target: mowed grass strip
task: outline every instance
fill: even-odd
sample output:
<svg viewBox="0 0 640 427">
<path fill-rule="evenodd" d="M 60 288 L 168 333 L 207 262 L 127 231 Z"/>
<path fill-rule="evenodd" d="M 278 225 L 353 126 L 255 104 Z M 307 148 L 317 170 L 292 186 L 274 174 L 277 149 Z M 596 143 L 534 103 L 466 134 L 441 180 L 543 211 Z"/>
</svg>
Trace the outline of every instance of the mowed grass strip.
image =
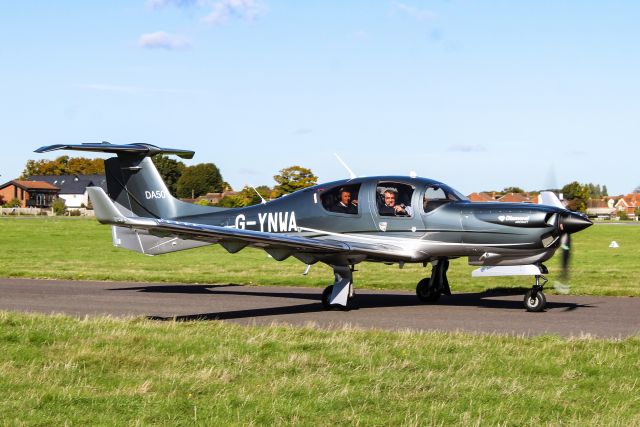
<svg viewBox="0 0 640 427">
<path fill-rule="evenodd" d="M 233 256 L 218 245 L 153 257 L 146 256 L 112 246 L 110 227 L 101 225 L 93 219 L 71 218 L 0 218 L 0 277 L 16 277 L 171 282 L 180 283 L 231 283 L 244 284 L 324 287 L 334 279 L 330 268 L 322 264 L 315 264 L 308 276 L 302 276 L 305 265 L 292 258 L 279 263 L 260 250 L 246 249 Z M 575 294 L 640 296 L 640 226 L 604 224 L 598 224 L 574 236 L 572 259 L 571 292 Z M 407 265 L 403 268 L 372 263 L 360 263 L 354 276 L 356 286 L 364 288 L 413 290 L 420 279 L 430 275 L 430 268 L 424 268 L 420 265 Z M 454 292 L 480 292 L 494 288 L 531 287 L 534 280 L 530 277 L 483 278 L 471 279 L 471 272 L 474 268 L 467 265 L 467 259 L 463 258 L 452 262 L 449 272 L 449 281 Z M 557 256 L 547 263 L 551 273 L 549 277 L 553 283 L 559 276 L 559 260 Z M 608 247 L 614 239 L 621 246 L 615 250 Z"/>
<path fill-rule="evenodd" d="M 585 338 L 482 336 L 460 333 L 383 332 L 346 329 L 331 331 L 280 326 L 246 327 L 215 321 L 181 323 L 104 318 L 76 319 L 71 317 L 0 313 L 0 423 L 12 425 L 283 425 L 354 425 L 535 425 L 546 424 L 581 425 L 640 425 L 640 337 L 607 341 Z"/>
</svg>

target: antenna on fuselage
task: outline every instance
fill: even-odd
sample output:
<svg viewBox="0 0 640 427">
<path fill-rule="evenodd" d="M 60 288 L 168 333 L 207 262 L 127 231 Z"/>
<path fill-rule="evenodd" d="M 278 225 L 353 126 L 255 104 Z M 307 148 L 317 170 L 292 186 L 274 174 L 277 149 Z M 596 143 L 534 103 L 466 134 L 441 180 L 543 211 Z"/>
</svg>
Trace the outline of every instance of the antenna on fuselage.
<svg viewBox="0 0 640 427">
<path fill-rule="evenodd" d="M 261 204 L 265 204 L 267 203 L 266 201 L 253 185 L 249 184 L 249 188 L 250 186 L 260 198 L 261 200 Z"/>
<path fill-rule="evenodd" d="M 334 155 L 342 165 L 343 165 L 350 175 L 350 179 L 354 179 L 358 177 L 341 158 L 337 153 L 334 153 Z"/>
</svg>

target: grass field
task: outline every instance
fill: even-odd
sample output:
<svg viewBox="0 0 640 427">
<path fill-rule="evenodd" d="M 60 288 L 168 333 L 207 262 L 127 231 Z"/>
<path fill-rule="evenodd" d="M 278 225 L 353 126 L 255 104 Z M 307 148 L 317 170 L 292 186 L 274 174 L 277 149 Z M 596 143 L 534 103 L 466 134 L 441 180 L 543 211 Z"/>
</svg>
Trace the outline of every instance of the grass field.
<svg viewBox="0 0 640 427">
<path fill-rule="evenodd" d="M 146 281 L 194 283 L 226 283 L 325 287 L 333 278 L 330 268 L 321 264 L 314 265 L 309 275 L 303 276 L 304 265 L 292 258 L 278 263 L 261 250 L 247 249 L 232 256 L 218 245 L 154 257 L 149 257 L 112 246 L 110 228 L 91 219 L 71 218 L 0 218 L 0 277 L 17 277 Z M 640 226 L 606 224 L 598 224 L 574 236 L 571 291 L 575 294 L 640 296 Z M 430 274 L 430 269 L 417 265 L 406 265 L 404 269 L 373 263 L 362 263 L 357 266 L 358 271 L 355 275 L 355 286 L 378 289 L 415 289 L 416 282 Z M 474 268 L 467 265 L 466 258 L 452 261 L 448 278 L 454 292 L 474 292 L 503 287 L 531 287 L 531 277 L 487 278 L 472 279 L 470 273 Z M 558 259 L 554 258 L 548 264 L 552 281 L 558 276 Z M 608 244 L 615 239 L 621 246 L 617 249 L 609 249 Z"/>
<path fill-rule="evenodd" d="M 244 327 L 218 321 L 172 322 L 97 317 L 81 320 L 68 317 L 0 312 L 0 425 L 486 425 L 640 425 L 640 336 L 617 341 L 585 338 L 487 336 L 459 333 L 389 332 L 346 329 L 331 331 L 280 326 Z M 304 265 L 295 261 L 275 262 L 262 251 L 247 249 L 233 256 L 216 246 L 151 258 L 112 247 L 110 229 L 92 220 L 67 218 L 1 218 L 0 223 L 0 277 L 17 277 L 324 286 L 332 279 L 330 268 L 316 264 L 307 278 L 301 275 Z M 611 295 L 639 295 L 640 226 L 597 225 L 575 236 L 572 293 Z M 358 266 L 357 285 L 370 288 L 413 289 L 416 282 L 430 272 L 419 266 L 396 267 L 365 263 Z M 470 279 L 471 268 L 458 259 L 452 263 L 449 276 L 455 291 L 479 291 L 499 287 L 531 286 L 527 279 Z M 617 240 L 621 248 L 608 249 L 611 240 Z M 556 259 L 548 267 L 557 268 Z"/>
<path fill-rule="evenodd" d="M 243 327 L 216 321 L 183 323 L 99 318 L 81 320 L 57 316 L 0 313 L 0 425 L 293 425 L 452 425 L 640 425 L 640 337 L 622 340 L 566 339 L 554 337 L 525 338 L 463 334 L 364 331 L 352 330 L 323 331 L 310 328 L 272 327 Z"/>
</svg>

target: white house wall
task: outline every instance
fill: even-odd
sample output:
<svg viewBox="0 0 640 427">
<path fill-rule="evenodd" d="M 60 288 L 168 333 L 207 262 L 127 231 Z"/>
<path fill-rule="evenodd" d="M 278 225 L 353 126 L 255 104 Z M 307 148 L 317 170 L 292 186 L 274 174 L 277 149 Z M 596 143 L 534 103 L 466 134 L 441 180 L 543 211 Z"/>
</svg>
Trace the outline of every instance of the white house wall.
<svg viewBox="0 0 640 427">
<path fill-rule="evenodd" d="M 58 197 L 64 199 L 67 208 L 79 208 L 83 205 L 86 207 L 88 204 L 88 195 L 86 192 L 83 194 L 63 194 Z"/>
</svg>

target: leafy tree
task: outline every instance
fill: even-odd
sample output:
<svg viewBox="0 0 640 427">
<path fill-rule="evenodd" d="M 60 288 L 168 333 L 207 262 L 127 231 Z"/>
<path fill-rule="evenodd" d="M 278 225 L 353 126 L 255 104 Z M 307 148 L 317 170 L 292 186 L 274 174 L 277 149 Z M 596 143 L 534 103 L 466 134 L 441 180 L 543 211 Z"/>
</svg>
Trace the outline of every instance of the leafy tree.
<svg viewBox="0 0 640 427">
<path fill-rule="evenodd" d="M 262 185 L 255 187 L 255 188 L 258 192 L 265 200 L 269 200 L 271 194 L 273 190 L 268 186 L 266 185 Z"/>
<path fill-rule="evenodd" d="M 505 194 L 510 193 L 522 193 L 526 192 L 521 188 L 517 187 L 505 187 L 502 192 Z"/>
<path fill-rule="evenodd" d="M 10 208 L 16 207 L 20 207 L 21 205 L 20 199 L 14 198 L 8 202 L 3 205 L 3 207 Z"/>
<path fill-rule="evenodd" d="M 608 196 L 608 193 L 606 185 L 595 184 L 589 183 L 587 186 L 589 190 L 591 198 L 599 198 Z"/>
<path fill-rule="evenodd" d="M 274 176 L 274 179 L 277 183 L 273 190 L 272 195 L 275 198 L 287 194 L 292 193 L 298 190 L 312 186 L 317 183 L 317 177 L 313 174 L 311 170 L 300 166 L 295 165 L 290 167 L 282 169 L 279 174 Z"/>
<path fill-rule="evenodd" d="M 196 201 L 193 203 L 199 205 L 204 206 L 210 206 L 210 203 L 205 199 L 201 199 L 201 200 Z"/>
<path fill-rule="evenodd" d="M 202 163 L 192 166 L 186 167 L 184 170 L 177 183 L 177 196 L 183 198 L 198 197 L 210 192 L 221 192 L 223 187 L 223 180 L 219 170 L 213 163 Z"/>
<path fill-rule="evenodd" d="M 628 220 L 629 218 L 627 212 L 624 210 L 622 210 L 618 212 L 618 216 L 620 220 Z"/>
<path fill-rule="evenodd" d="M 254 189 L 246 185 L 238 194 L 223 197 L 218 203 L 217 206 L 224 207 L 241 207 L 259 204 L 263 202 Z M 257 192 L 265 199 L 267 200 L 272 190 L 267 186 L 262 185 L 256 188 Z"/>
<path fill-rule="evenodd" d="M 640 185 L 636 187 L 633 191 L 633 193 L 640 193 Z"/>
<path fill-rule="evenodd" d="M 562 188 L 562 192 L 566 200 L 568 200 L 568 208 L 572 210 L 578 211 L 585 212 L 588 199 L 590 198 L 590 194 L 588 185 L 583 185 L 575 181 L 566 185 Z"/>
<path fill-rule="evenodd" d="M 58 198 L 53 202 L 52 207 L 55 214 L 56 215 L 64 215 L 66 212 L 66 205 L 64 199 L 60 198 Z"/>
<path fill-rule="evenodd" d="M 104 161 L 101 159 L 92 159 L 81 157 L 60 156 L 54 160 L 28 160 L 21 176 L 22 179 L 35 175 L 56 175 L 79 174 L 104 174 Z"/>
<path fill-rule="evenodd" d="M 175 196 L 177 193 L 177 184 L 184 171 L 185 167 L 184 163 L 173 159 L 168 156 L 160 154 L 152 157 L 152 160 L 164 182 L 167 186 L 171 194 Z"/>
<path fill-rule="evenodd" d="M 67 162 L 67 174 L 105 174 L 104 164 L 104 160 L 99 158 L 92 159 L 81 157 L 70 157 Z"/>
</svg>

